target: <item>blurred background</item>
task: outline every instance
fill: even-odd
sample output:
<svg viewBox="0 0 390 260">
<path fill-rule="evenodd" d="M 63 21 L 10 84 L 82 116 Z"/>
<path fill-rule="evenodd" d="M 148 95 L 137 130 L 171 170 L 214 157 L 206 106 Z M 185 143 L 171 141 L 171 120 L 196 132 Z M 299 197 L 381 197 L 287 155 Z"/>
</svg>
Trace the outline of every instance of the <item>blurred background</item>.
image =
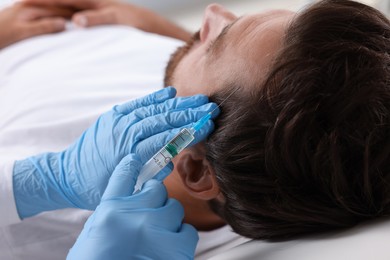
<svg viewBox="0 0 390 260">
<path fill-rule="evenodd" d="M 187 29 L 191 31 L 195 31 L 199 29 L 201 24 L 204 9 L 206 8 L 208 4 L 214 3 L 218 3 L 230 10 L 238 16 L 248 14 L 260 12 L 266 10 L 278 8 L 279 9 L 287 9 L 296 11 L 302 8 L 309 3 L 314 1 L 306 0 L 213 0 L 158 0 L 160 1 L 152 0 L 127 0 L 128 2 L 149 8 L 159 13 Z M 357 0 L 359 1 L 377 8 L 389 15 L 390 11 L 390 0 Z"/>
<path fill-rule="evenodd" d="M 119 0 L 124 1 L 151 9 L 175 22 L 190 31 L 195 31 L 200 28 L 204 11 L 207 6 L 212 3 L 218 3 L 224 6 L 238 16 L 259 12 L 271 9 L 287 9 L 297 11 L 301 9 L 308 4 L 316 0 Z M 355 0 L 372 6 L 380 10 L 390 18 L 390 0 Z M 13 2 L 21 0 L 0 0 L 0 8 L 8 5 Z"/>
</svg>

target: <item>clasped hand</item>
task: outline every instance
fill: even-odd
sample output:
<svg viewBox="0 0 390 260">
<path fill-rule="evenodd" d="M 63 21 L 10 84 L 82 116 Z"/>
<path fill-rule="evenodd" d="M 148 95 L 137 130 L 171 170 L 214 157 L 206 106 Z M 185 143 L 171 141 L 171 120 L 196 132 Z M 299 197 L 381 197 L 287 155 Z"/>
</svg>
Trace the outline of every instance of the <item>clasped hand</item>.
<svg viewBox="0 0 390 260">
<path fill-rule="evenodd" d="M 171 22 L 167 19 L 152 11 L 145 8 L 122 1 L 116 0 L 34 0 L 22 0 L 27 3 L 45 7 L 65 7 L 75 10 L 75 12 L 72 19 L 75 24 L 81 27 L 91 27 L 99 25 L 118 24 L 133 27 L 146 32 L 154 33 L 186 41 L 190 39 L 191 34 L 179 26 Z"/>
<path fill-rule="evenodd" d="M 35 36 L 52 33 L 63 31 L 65 28 L 65 19 L 70 17 L 73 13 L 70 9 L 52 6 L 50 7 L 30 5 L 22 3 L 17 3 L 0 11 L 0 49 L 1 49 L 19 41 Z"/>
<path fill-rule="evenodd" d="M 22 1 L 0 11 L 0 50 L 12 44 L 22 40 L 36 36 L 60 32 L 65 30 L 66 19 L 72 19 L 75 24 L 81 27 L 90 27 L 100 25 L 117 24 L 134 27 L 141 30 L 187 41 L 192 35 L 185 30 L 161 16 L 145 8 L 119 1 L 112 0 L 23 0 Z"/>
</svg>

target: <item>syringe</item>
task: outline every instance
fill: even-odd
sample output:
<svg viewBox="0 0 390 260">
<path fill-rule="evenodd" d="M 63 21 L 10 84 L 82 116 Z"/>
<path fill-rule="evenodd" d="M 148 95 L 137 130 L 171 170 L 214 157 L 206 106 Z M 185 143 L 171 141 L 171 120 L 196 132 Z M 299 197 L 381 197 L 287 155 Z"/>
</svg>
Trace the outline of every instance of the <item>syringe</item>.
<svg viewBox="0 0 390 260">
<path fill-rule="evenodd" d="M 215 109 L 204 116 L 199 120 L 190 128 L 184 128 L 150 159 L 145 164 L 142 168 L 136 182 L 134 192 L 133 194 L 138 193 L 141 189 L 144 183 L 151 179 L 159 173 L 172 159 L 189 145 L 195 138 L 194 136 L 195 132 L 202 128 L 207 122 L 211 117 L 214 111 L 219 107 L 235 93 L 239 88 L 234 89 Z"/>
<path fill-rule="evenodd" d="M 199 120 L 190 128 L 184 128 L 174 137 L 161 149 L 149 160 L 145 163 L 141 170 L 135 185 L 134 193 L 139 192 L 145 182 L 151 179 L 161 171 L 171 160 L 191 143 L 195 139 L 194 134 L 205 125 L 210 118 L 213 112 L 210 112 L 204 116 Z"/>
</svg>

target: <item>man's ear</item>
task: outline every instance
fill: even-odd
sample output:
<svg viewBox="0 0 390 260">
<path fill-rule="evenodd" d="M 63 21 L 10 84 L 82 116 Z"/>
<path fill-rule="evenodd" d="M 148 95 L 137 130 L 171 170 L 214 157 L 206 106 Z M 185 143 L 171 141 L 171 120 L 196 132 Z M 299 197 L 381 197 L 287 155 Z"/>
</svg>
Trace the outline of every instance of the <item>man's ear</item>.
<svg viewBox="0 0 390 260">
<path fill-rule="evenodd" d="M 205 156 L 205 152 L 204 145 L 200 143 L 194 146 L 183 151 L 180 158 L 176 163 L 176 170 L 180 177 L 185 189 L 193 196 L 203 200 L 210 200 L 216 198 L 220 192 L 215 176 L 214 171 L 209 161 L 206 160 Z"/>
</svg>

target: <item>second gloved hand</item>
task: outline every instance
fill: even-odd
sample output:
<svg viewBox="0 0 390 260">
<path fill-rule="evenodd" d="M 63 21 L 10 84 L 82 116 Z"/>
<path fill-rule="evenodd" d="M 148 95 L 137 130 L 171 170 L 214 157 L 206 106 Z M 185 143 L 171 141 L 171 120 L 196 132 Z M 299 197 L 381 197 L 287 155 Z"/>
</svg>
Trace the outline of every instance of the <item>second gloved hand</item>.
<svg viewBox="0 0 390 260">
<path fill-rule="evenodd" d="M 137 176 L 142 165 L 136 155 L 131 154 L 123 159 L 113 173 L 102 199 L 101 203 L 86 223 L 84 228 L 68 256 L 68 260 L 88 259 L 99 260 L 113 259 L 117 260 L 138 259 L 193 259 L 198 237 L 196 230 L 190 225 L 182 223 L 184 211 L 179 202 L 173 199 L 168 199 L 165 187 L 161 182 L 154 180 L 147 182 L 140 193 L 132 195 Z M 171 171 L 172 164 L 168 164 L 162 171 Z"/>
<path fill-rule="evenodd" d="M 15 163 L 13 178 L 15 200 L 20 218 L 25 218 L 45 211 L 71 207 L 87 209 L 95 209 L 99 203 L 111 174 L 122 158 L 131 153 L 137 153 L 144 163 L 183 127 L 187 126 L 198 120 L 217 106 L 212 103 L 208 103 L 208 97 L 201 95 L 183 98 L 174 98 L 176 91 L 172 88 L 166 88 L 143 98 L 132 101 L 114 108 L 100 117 L 95 124 L 85 131 L 79 139 L 67 149 L 58 153 L 48 153 L 32 157 Z M 211 121 L 196 135 L 196 142 L 203 139 L 213 130 L 213 125 Z"/>
</svg>

